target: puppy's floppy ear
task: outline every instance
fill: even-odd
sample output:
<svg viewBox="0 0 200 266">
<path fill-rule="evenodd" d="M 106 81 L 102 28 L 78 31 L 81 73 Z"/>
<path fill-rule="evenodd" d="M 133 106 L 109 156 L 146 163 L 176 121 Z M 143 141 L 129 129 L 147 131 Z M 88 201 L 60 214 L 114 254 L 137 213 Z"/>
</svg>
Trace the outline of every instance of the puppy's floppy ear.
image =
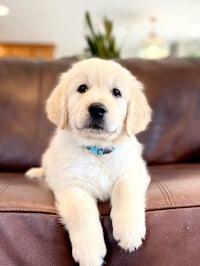
<svg viewBox="0 0 200 266">
<path fill-rule="evenodd" d="M 128 108 L 128 110 L 126 122 L 126 127 L 127 135 L 130 136 L 134 135 L 146 129 L 146 128 L 148 124 L 151 120 L 151 113 L 152 113 L 151 109 L 143 92 L 143 84 L 136 80 L 134 80 L 134 88 L 132 85 L 131 97 Z"/>
<path fill-rule="evenodd" d="M 62 129 L 66 127 L 67 123 L 67 116 L 66 97 L 66 88 L 67 90 L 66 81 L 66 74 L 63 74 L 61 77 L 59 84 L 56 87 L 51 94 L 47 101 L 46 108 L 47 115 L 48 119 Z"/>
</svg>

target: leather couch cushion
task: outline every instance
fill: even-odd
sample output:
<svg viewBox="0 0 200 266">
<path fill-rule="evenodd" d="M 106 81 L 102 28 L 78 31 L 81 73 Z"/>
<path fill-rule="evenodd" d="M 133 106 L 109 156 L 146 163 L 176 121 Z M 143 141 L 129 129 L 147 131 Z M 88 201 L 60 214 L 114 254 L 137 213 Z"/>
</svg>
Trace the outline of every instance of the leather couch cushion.
<svg viewBox="0 0 200 266">
<path fill-rule="evenodd" d="M 134 265 L 138 266 L 145 265 L 153 266 L 158 265 L 199 265 L 200 257 L 200 236 L 199 232 L 200 224 L 200 199 L 199 195 L 200 187 L 200 164 L 181 164 L 179 165 L 172 165 L 154 166 L 148 167 L 152 177 L 152 182 L 148 190 L 147 197 L 147 208 L 146 212 L 147 220 L 147 236 L 143 246 L 139 250 L 132 253 L 126 253 L 118 247 L 112 235 L 112 226 L 109 214 L 110 210 L 110 203 L 100 203 L 99 206 L 106 244 L 108 249 L 108 253 L 105 259 L 107 265 L 119 266 L 124 265 Z M 26 180 L 22 174 L 18 173 L 0 173 L 0 230 L 1 234 L 0 251 L 0 265 L 20 265 L 41 266 L 46 264 L 54 266 L 69 266 L 74 264 L 71 254 L 71 247 L 68 235 L 59 223 L 59 219 L 55 211 L 54 202 L 54 198 L 50 190 L 46 186 L 43 181 Z"/>
</svg>

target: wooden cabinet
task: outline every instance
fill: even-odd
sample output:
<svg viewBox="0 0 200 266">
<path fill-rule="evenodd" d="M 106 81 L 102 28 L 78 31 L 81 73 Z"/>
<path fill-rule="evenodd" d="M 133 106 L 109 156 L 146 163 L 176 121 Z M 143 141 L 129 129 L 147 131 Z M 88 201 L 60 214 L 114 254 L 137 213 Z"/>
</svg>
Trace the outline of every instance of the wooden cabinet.
<svg viewBox="0 0 200 266">
<path fill-rule="evenodd" d="M 40 44 L 12 43 L 0 43 L 0 57 L 5 56 L 17 56 L 31 58 L 42 58 L 52 60 L 54 59 L 54 54 L 55 46 L 52 44 Z"/>
</svg>

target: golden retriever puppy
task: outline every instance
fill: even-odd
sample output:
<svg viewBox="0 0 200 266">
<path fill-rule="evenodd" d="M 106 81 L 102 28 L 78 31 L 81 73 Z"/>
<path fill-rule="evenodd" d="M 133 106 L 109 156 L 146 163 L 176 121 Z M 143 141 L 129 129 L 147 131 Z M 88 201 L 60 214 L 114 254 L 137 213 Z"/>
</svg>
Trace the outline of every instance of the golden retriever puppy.
<svg viewBox="0 0 200 266">
<path fill-rule="evenodd" d="M 62 74 L 59 84 L 54 90 L 47 101 L 46 109 L 48 118 L 58 127 L 47 150 L 43 155 L 41 168 L 32 168 L 25 175 L 30 178 L 44 177 L 55 196 L 56 207 L 61 218 L 62 223 L 68 231 L 72 246 L 73 259 L 82 266 L 97 266 L 102 265 L 106 252 L 106 248 L 96 200 L 105 201 L 111 198 L 111 216 L 113 228 L 113 235 L 120 247 L 127 251 L 131 252 L 139 248 L 145 236 L 145 193 L 150 180 L 145 163 L 141 157 L 142 147 L 136 139 L 135 134 L 145 129 L 151 118 L 151 110 L 143 93 L 143 86 L 131 73 L 116 62 L 99 59 L 88 59 L 77 63 L 66 73 Z"/>
</svg>

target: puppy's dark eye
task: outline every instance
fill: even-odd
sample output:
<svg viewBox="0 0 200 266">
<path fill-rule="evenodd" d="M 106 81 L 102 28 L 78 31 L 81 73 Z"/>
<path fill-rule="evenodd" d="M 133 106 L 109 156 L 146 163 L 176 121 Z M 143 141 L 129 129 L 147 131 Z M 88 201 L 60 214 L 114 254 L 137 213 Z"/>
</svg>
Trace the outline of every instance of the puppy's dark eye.
<svg viewBox="0 0 200 266">
<path fill-rule="evenodd" d="M 120 90 L 119 90 L 115 88 L 113 88 L 112 93 L 115 97 L 121 97 L 121 93 Z"/>
<path fill-rule="evenodd" d="M 80 93 L 85 93 L 88 89 L 87 85 L 83 84 L 82 84 L 78 87 L 77 91 Z"/>
</svg>

